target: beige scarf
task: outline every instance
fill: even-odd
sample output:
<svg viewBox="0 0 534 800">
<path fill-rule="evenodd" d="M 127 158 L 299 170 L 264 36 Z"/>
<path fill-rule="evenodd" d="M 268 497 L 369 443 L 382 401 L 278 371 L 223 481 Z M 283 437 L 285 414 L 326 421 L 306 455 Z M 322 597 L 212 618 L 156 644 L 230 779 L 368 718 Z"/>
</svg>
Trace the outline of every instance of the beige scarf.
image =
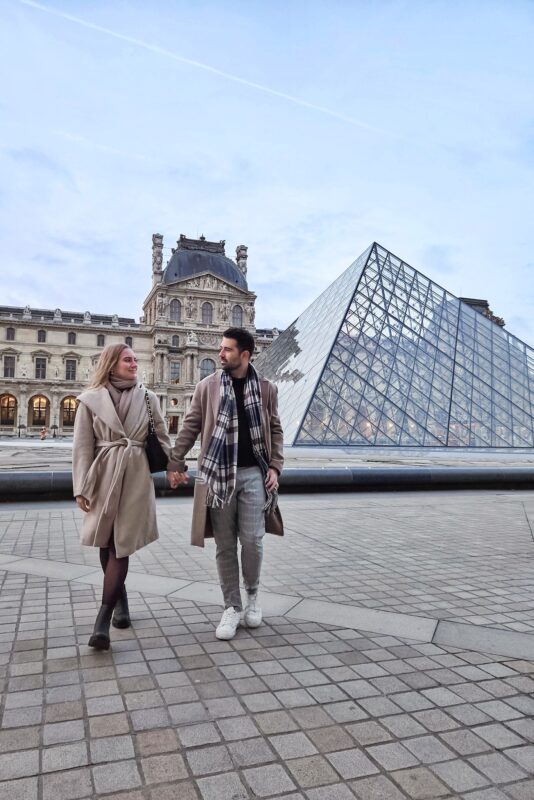
<svg viewBox="0 0 534 800">
<path fill-rule="evenodd" d="M 117 414 L 121 423 L 124 423 L 130 407 L 132 399 L 132 390 L 137 384 L 137 378 L 129 379 L 119 379 L 110 375 L 109 380 L 106 386 L 114 405 Z"/>
</svg>

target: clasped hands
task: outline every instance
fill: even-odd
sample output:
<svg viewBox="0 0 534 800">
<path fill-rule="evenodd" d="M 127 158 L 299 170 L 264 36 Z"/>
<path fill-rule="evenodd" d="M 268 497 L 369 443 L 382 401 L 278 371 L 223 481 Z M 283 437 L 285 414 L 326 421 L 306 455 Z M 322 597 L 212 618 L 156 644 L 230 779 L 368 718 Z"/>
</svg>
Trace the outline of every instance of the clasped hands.
<svg viewBox="0 0 534 800">
<path fill-rule="evenodd" d="M 187 472 L 167 471 L 166 475 L 169 483 L 172 489 L 176 489 L 179 485 L 184 485 L 188 483 L 188 476 Z M 273 468 L 270 467 L 265 478 L 265 484 L 267 491 L 271 492 L 272 491 L 278 489 L 278 472 Z"/>
<path fill-rule="evenodd" d="M 167 471 L 166 475 L 169 483 L 172 489 L 176 489 L 178 486 L 188 484 L 188 476 L 187 472 Z"/>
</svg>

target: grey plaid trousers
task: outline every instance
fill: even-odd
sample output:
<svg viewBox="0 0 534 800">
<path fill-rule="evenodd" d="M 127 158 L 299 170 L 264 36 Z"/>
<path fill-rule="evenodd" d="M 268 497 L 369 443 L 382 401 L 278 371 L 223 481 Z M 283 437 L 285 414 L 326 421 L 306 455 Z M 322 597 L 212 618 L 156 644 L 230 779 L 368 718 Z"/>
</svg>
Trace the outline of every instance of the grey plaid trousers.
<svg viewBox="0 0 534 800">
<path fill-rule="evenodd" d="M 262 471 L 259 467 L 237 468 L 236 488 L 230 502 L 221 509 L 209 508 L 216 546 L 216 561 L 220 583 L 226 608 L 232 606 L 242 611 L 242 605 L 239 581 L 239 566 L 237 548 L 238 539 L 241 545 L 241 565 L 245 587 L 248 592 L 254 593 L 258 590 L 263 553 L 263 537 L 265 533 L 265 520 L 263 508 L 266 501 L 266 493 Z"/>
</svg>

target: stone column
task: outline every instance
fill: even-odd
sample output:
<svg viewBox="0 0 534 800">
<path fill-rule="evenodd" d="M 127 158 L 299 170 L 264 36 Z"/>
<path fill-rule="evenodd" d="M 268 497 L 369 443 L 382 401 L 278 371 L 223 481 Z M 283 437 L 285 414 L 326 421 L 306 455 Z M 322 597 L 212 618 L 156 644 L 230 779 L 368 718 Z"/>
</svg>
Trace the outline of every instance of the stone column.
<svg viewBox="0 0 534 800">
<path fill-rule="evenodd" d="M 57 391 L 52 391 L 52 398 L 50 410 L 50 427 L 55 424 L 59 427 L 52 431 L 52 436 L 57 435 L 60 428 L 59 407 L 59 399 Z"/>
<path fill-rule="evenodd" d="M 18 407 L 17 411 L 18 413 L 17 426 L 20 418 L 20 423 L 25 426 L 29 425 L 28 424 L 28 403 L 27 388 L 24 384 L 20 388 L 20 394 L 18 400 Z M 21 436 L 25 435 L 24 432 L 25 429 L 22 429 Z M 17 429 L 17 435 L 18 433 L 18 427 Z"/>
</svg>

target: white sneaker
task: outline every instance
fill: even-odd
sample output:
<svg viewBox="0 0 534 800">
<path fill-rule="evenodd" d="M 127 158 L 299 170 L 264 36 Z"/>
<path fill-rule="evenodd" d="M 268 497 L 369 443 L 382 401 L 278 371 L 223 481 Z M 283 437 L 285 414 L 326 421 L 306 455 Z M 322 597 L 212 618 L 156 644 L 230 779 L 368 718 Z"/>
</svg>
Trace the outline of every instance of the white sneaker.
<svg viewBox="0 0 534 800">
<path fill-rule="evenodd" d="M 243 619 L 246 626 L 250 628 L 255 628 L 260 626 L 262 622 L 262 611 L 258 604 L 257 594 L 254 595 L 247 593 L 247 603 L 244 612 Z"/>
<path fill-rule="evenodd" d="M 216 630 L 216 638 L 223 640 L 231 640 L 235 635 L 241 620 L 241 613 L 233 607 L 230 607 L 225 609 L 222 615 L 221 620 Z"/>
</svg>

